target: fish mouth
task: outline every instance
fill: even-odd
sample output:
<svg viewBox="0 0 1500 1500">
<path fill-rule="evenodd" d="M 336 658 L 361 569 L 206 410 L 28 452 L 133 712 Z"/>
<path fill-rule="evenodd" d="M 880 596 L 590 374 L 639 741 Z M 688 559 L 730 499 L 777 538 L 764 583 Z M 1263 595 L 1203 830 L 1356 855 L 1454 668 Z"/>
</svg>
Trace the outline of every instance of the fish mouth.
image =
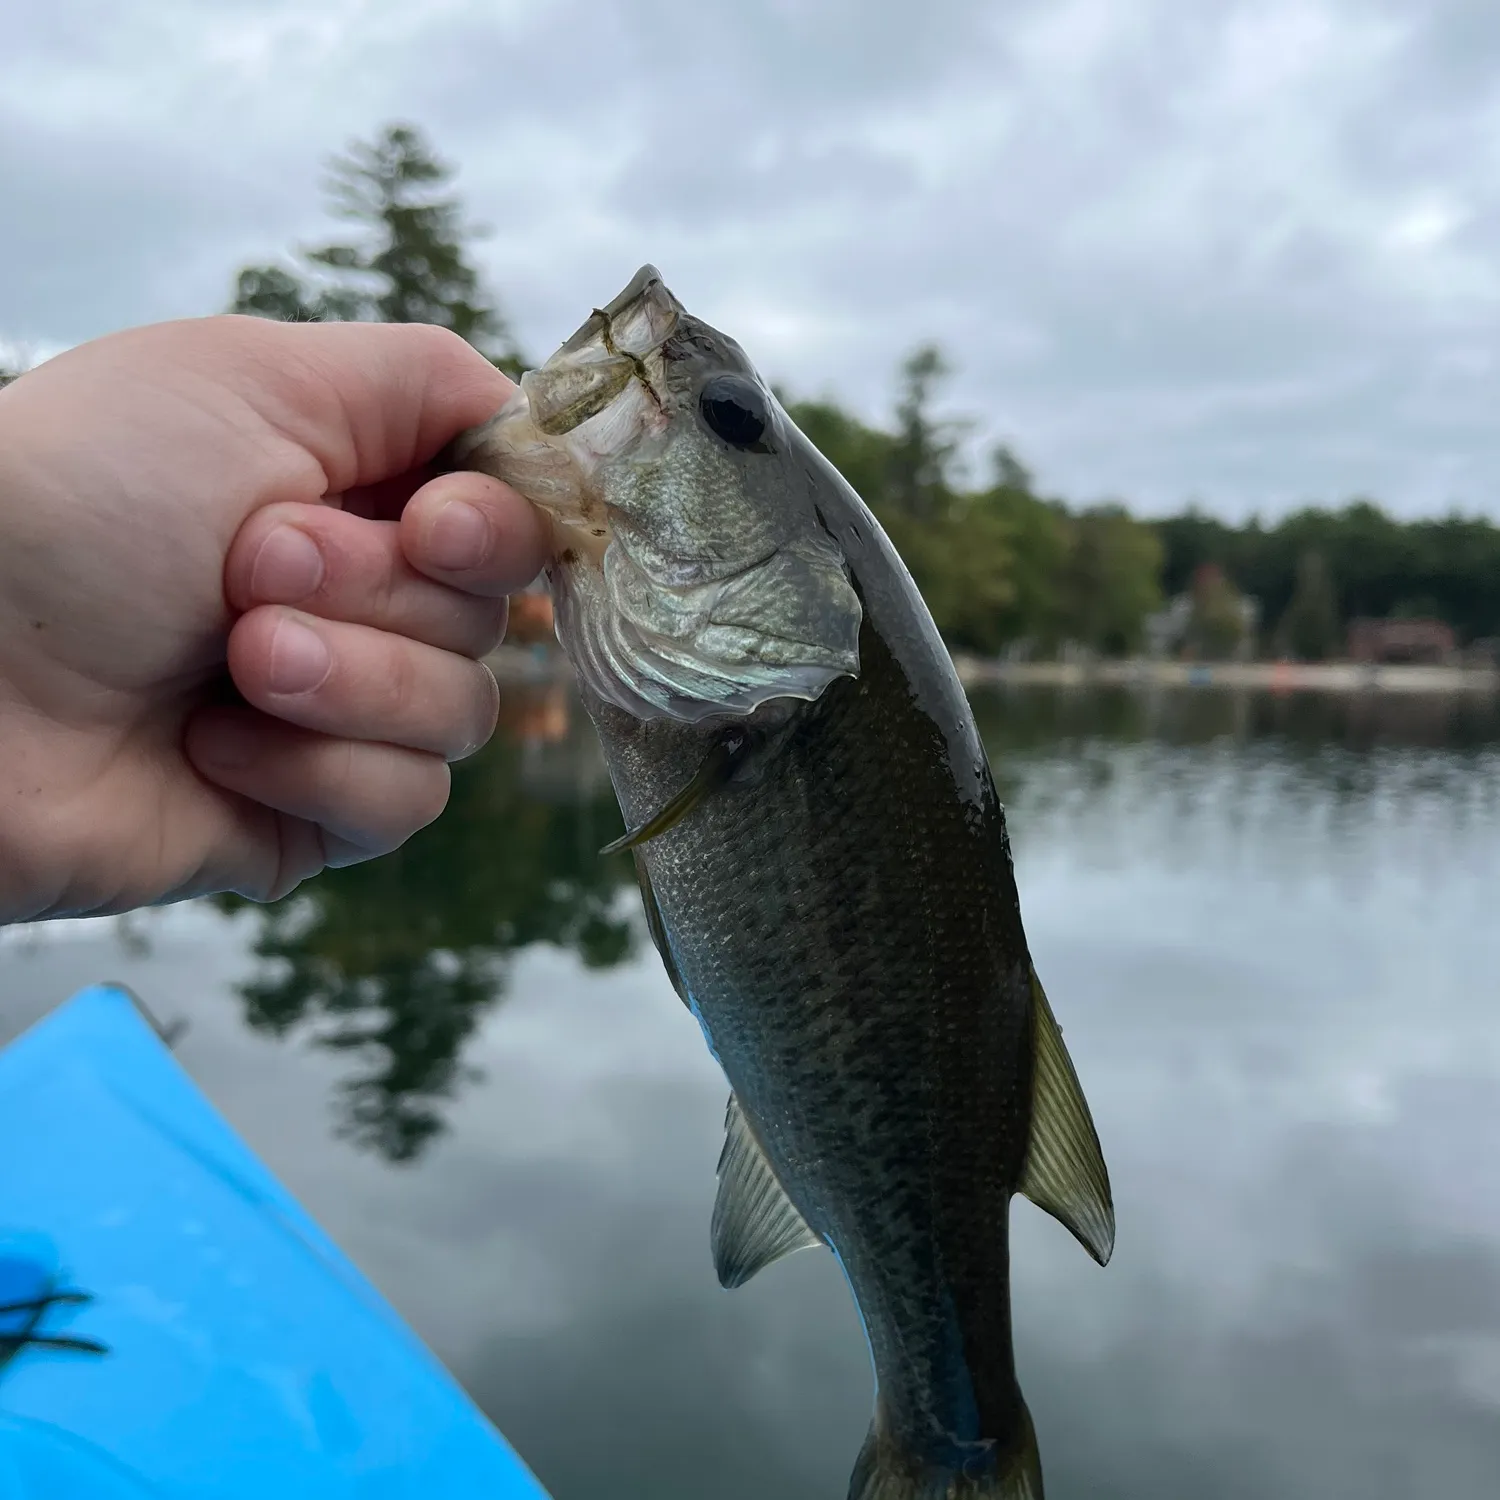
<svg viewBox="0 0 1500 1500">
<path fill-rule="evenodd" d="M 671 335 L 684 309 L 667 288 L 657 267 L 648 263 L 638 270 L 624 289 L 601 308 L 595 308 L 580 327 L 559 349 L 554 358 L 575 352 L 598 338 L 611 353 L 640 357 L 657 348 Z"/>
<path fill-rule="evenodd" d="M 454 467 L 478 467 L 504 459 L 503 448 L 515 445 L 528 421 L 541 437 L 564 438 L 603 412 L 635 381 L 661 416 L 665 416 L 662 375 L 665 362 L 663 350 L 685 312 L 653 265 L 643 265 L 621 292 L 591 315 L 541 366 L 524 372 L 512 396 L 489 421 L 458 436 L 448 453 Z"/>
<path fill-rule="evenodd" d="M 642 266 L 624 289 L 602 308 L 596 308 L 578 330 L 537 370 L 525 372 L 521 382 L 534 423 L 547 436 L 562 437 L 607 411 L 635 381 L 651 403 L 659 420 L 666 420 L 663 346 L 675 330 L 684 311 L 653 265 Z"/>
<path fill-rule="evenodd" d="M 449 448 L 446 460 L 451 467 L 475 469 L 502 479 L 543 510 L 556 525 L 555 555 L 573 554 L 601 562 L 612 527 L 594 476 L 602 465 L 665 431 L 669 420 L 664 400 L 665 346 L 685 312 L 653 265 L 642 266 L 623 290 L 589 317 L 541 366 L 525 372 L 507 401 L 489 421 L 460 435 Z"/>
</svg>

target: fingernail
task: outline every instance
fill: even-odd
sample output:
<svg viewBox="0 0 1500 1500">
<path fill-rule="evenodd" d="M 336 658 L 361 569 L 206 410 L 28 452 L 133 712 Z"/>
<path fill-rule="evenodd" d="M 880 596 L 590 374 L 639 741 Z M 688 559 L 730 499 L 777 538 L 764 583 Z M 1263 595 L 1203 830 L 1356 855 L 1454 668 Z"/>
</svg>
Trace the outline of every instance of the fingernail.
<svg viewBox="0 0 1500 1500">
<path fill-rule="evenodd" d="M 433 564 L 445 570 L 460 571 L 476 568 L 483 563 L 490 549 L 490 530 L 487 520 L 476 508 L 462 501 L 453 500 L 446 503 L 439 511 L 432 524 L 428 539 L 428 551 Z"/>
<path fill-rule="evenodd" d="M 210 718 L 193 727 L 191 738 L 191 749 L 194 759 L 215 767 L 227 770 L 239 769 L 249 764 L 254 754 L 253 742 L 244 725 L 233 720 Z"/>
<path fill-rule="evenodd" d="M 304 693 L 317 687 L 327 677 L 331 664 L 330 652 L 320 636 L 311 629 L 293 620 L 285 619 L 278 624 L 272 643 L 270 667 L 270 687 L 273 692 L 284 694 Z"/>
<path fill-rule="evenodd" d="M 324 564 L 320 550 L 307 533 L 294 526 L 280 524 L 264 539 L 253 561 L 250 584 L 252 596 L 259 602 L 276 603 L 293 603 L 305 599 L 317 589 L 324 576 Z"/>
</svg>

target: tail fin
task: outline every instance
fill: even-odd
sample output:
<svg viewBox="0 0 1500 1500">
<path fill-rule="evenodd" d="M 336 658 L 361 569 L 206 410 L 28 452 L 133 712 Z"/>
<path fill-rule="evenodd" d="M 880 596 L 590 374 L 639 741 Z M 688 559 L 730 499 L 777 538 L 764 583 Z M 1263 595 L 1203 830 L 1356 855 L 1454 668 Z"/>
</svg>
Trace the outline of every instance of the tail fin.
<svg viewBox="0 0 1500 1500">
<path fill-rule="evenodd" d="M 1030 1415 L 1022 1402 L 1014 1436 L 1005 1452 L 997 1446 L 960 1468 L 937 1466 L 922 1458 L 902 1451 L 872 1425 L 851 1477 L 847 1500 L 1043 1500 L 1044 1492 L 1038 1449 Z"/>
</svg>

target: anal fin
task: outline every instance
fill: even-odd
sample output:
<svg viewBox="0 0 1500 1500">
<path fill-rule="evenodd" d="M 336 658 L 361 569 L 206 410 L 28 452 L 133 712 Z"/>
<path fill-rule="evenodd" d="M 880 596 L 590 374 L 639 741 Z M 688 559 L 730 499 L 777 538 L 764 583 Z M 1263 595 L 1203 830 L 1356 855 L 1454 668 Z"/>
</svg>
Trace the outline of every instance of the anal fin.
<svg viewBox="0 0 1500 1500">
<path fill-rule="evenodd" d="M 743 1114 L 736 1096 L 731 1092 L 726 1111 L 725 1141 L 718 1168 L 719 1185 L 712 1218 L 711 1238 L 715 1268 L 721 1285 L 729 1289 L 742 1285 L 764 1267 L 799 1250 L 822 1244 L 789 1200 Z"/>
<path fill-rule="evenodd" d="M 1115 1222 L 1108 1174 L 1087 1102 L 1040 981 L 1032 970 L 1034 1061 L 1031 1131 L 1020 1191 L 1064 1225 L 1102 1266 L 1108 1262 L 1114 1246 Z"/>
</svg>

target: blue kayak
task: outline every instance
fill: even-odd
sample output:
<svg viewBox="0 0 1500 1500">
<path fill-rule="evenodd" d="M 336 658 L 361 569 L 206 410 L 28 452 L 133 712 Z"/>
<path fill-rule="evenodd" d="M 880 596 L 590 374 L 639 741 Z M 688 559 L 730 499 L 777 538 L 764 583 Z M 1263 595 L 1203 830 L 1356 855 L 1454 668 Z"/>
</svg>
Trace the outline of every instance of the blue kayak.
<svg viewBox="0 0 1500 1500">
<path fill-rule="evenodd" d="M 184 1073 L 125 990 L 102 986 L 84 991 L 0 1052 L 0 1500 L 437 1500 L 441 1497 L 547 1500 L 541 1486 L 428 1350 L 227 1125 Z"/>
</svg>

